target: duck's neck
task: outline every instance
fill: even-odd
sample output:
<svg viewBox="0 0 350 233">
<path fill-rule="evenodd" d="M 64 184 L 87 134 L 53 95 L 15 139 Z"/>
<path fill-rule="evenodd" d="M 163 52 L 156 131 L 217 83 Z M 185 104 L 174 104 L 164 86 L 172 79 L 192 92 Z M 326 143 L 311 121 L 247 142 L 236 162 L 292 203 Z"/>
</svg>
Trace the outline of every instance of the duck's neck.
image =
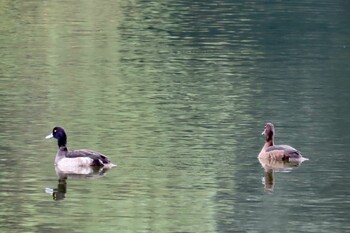
<svg viewBox="0 0 350 233">
<path fill-rule="evenodd" d="M 67 138 L 66 137 L 62 137 L 57 140 L 58 144 L 58 146 L 59 148 L 64 147 L 66 147 L 67 142 Z"/>
<path fill-rule="evenodd" d="M 274 141 L 273 138 L 271 139 L 266 141 L 259 155 L 261 155 L 265 152 L 267 148 L 274 145 Z"/>
<path fill-rule="evenodd" d="M 65 146 L 60 146 L 58 151 L 57 152 L 55 159 L 55 164 L 57 164 L 61 159 L 65 158 L 68 152 L 68 148 Z"/>
<path fill-rule="evenodd" d="M 265 141 L 267 142 L 263 145 L 267 147 L 275 145 L 274 144 L 274 139 L 273 138 L 267 141 Z"/>
</svg>

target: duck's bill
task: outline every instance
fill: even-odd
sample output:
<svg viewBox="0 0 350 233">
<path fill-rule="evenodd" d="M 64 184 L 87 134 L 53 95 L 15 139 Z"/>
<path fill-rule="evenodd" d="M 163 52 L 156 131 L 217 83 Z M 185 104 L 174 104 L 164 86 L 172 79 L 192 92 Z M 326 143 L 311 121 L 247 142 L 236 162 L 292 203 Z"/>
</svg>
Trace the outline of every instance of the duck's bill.
<svg viewBox="0 0 350 233">
<path fill-rule="evenodd" d="M 261 134 L 261 135 L 265 135 L 265 129 Z"/>
<path fill-rule="evenodd" d="M 54 193 L 54 190 L 51 188 L 45 188 L 45 193 L 52 194 Z"/>
<path fill-rule="evenodd" d="M 45 139 L 48 139 L 53 138 L 53 134 L 51 132 L 51 134 L 46 136 Z"/>
</svg>

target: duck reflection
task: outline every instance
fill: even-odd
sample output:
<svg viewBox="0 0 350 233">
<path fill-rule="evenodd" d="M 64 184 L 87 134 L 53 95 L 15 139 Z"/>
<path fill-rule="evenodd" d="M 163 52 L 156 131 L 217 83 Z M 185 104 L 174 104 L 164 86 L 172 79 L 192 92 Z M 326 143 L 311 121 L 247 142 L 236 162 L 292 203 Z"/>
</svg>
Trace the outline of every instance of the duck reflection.
<svg viewBox="0 0 350 233">
<path fill-rule="evenodd" d="M 274 173 L 275 171 L 284 172 L 288 172 L 300 166 L 304 160 L 275 160 L 269 160 L 261 158 L 258 158 L 260 163 L 262 166 L 264 170 L 264 175 L 263 179 L 264 189 L 267 192 L 273 192 L 275 183 L 274 177 Z"/>
<path fill-rule="evenodd" d="M 79 179 L 95 179 L 104 176 L 109 169 L 108 168 L 100 167 L 92 167 L 94 166 L 86 167 L 80 167 L 79 170 L 73 171 L 69 171 L 69 172 L 61 170 L 56 166 L 55 167 L 55 172 L 59 179 L 58 178 L 58 183 L 57 188 L 47 188 L 46 187 L 45 192 L 52 195 L 53 200 L 58 201 L 65 199 L 65 196 L 67 192 L 67 180 L 68 178 Z"/>
</svg>

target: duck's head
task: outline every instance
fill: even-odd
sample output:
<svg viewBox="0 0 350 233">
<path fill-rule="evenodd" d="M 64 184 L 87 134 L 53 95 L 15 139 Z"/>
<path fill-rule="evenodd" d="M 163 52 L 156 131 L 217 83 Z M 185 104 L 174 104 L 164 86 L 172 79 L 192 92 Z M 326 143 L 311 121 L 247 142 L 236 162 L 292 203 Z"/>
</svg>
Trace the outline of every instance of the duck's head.
<svg viewBox="0 0 350 233">
<path fill-rule="evenodd" d="M 62 127 L 54 127 L 51 134 L 47 135 L 45 138 L 47 139 L 54 138 L 58 140 L 58 146 L 65 146 L 67 141 L 67 137 L 65 131 Z"/>
<path fill-rule="evenodd" d="M 262 135 L 266 135 L 265 136 L 266 141 L 271 141 L 273 138 L 275 132 L 274 127 L 275 126 L 271 123 L 266 123 L 264 128 L 264 132 L 263 130 Z"/>
</svg>

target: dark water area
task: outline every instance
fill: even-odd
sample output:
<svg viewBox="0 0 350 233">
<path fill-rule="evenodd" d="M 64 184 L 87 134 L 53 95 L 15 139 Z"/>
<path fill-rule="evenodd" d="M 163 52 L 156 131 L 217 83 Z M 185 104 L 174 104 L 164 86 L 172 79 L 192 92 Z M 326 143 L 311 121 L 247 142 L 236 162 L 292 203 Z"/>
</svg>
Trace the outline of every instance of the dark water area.
<svg viewBox="0 0 350 233">
<path fill-rule="evenodd" d="M 150 2 L 137 1 L 44 1 L 2 1 L 0 9 L 0 111 L 0 232 L 287 232 L 350 232 L 349 172 L 350 130 L 350 62 L 350 1 L 342 1 L 194 1 Z M 57 149 L 56 141 L 43 139 L 57 124 L 67 130 L 69 149 L 87 148 L 106 154 L 118 166 L 106 172 L 98 171 L 92 176 L 73 176 L 63 179 L 55 169 L 54 160 Z M 296 166 L 281 163 L 261 165 L 257 157 L 264 143 L 261 133 L 266 122 L 274 122 L 276 130 L 276 144 L 290 144 L 310 160 Z M 262 167 L 266 165 L 275 168 L 267 173 Z"/>
</svg>

